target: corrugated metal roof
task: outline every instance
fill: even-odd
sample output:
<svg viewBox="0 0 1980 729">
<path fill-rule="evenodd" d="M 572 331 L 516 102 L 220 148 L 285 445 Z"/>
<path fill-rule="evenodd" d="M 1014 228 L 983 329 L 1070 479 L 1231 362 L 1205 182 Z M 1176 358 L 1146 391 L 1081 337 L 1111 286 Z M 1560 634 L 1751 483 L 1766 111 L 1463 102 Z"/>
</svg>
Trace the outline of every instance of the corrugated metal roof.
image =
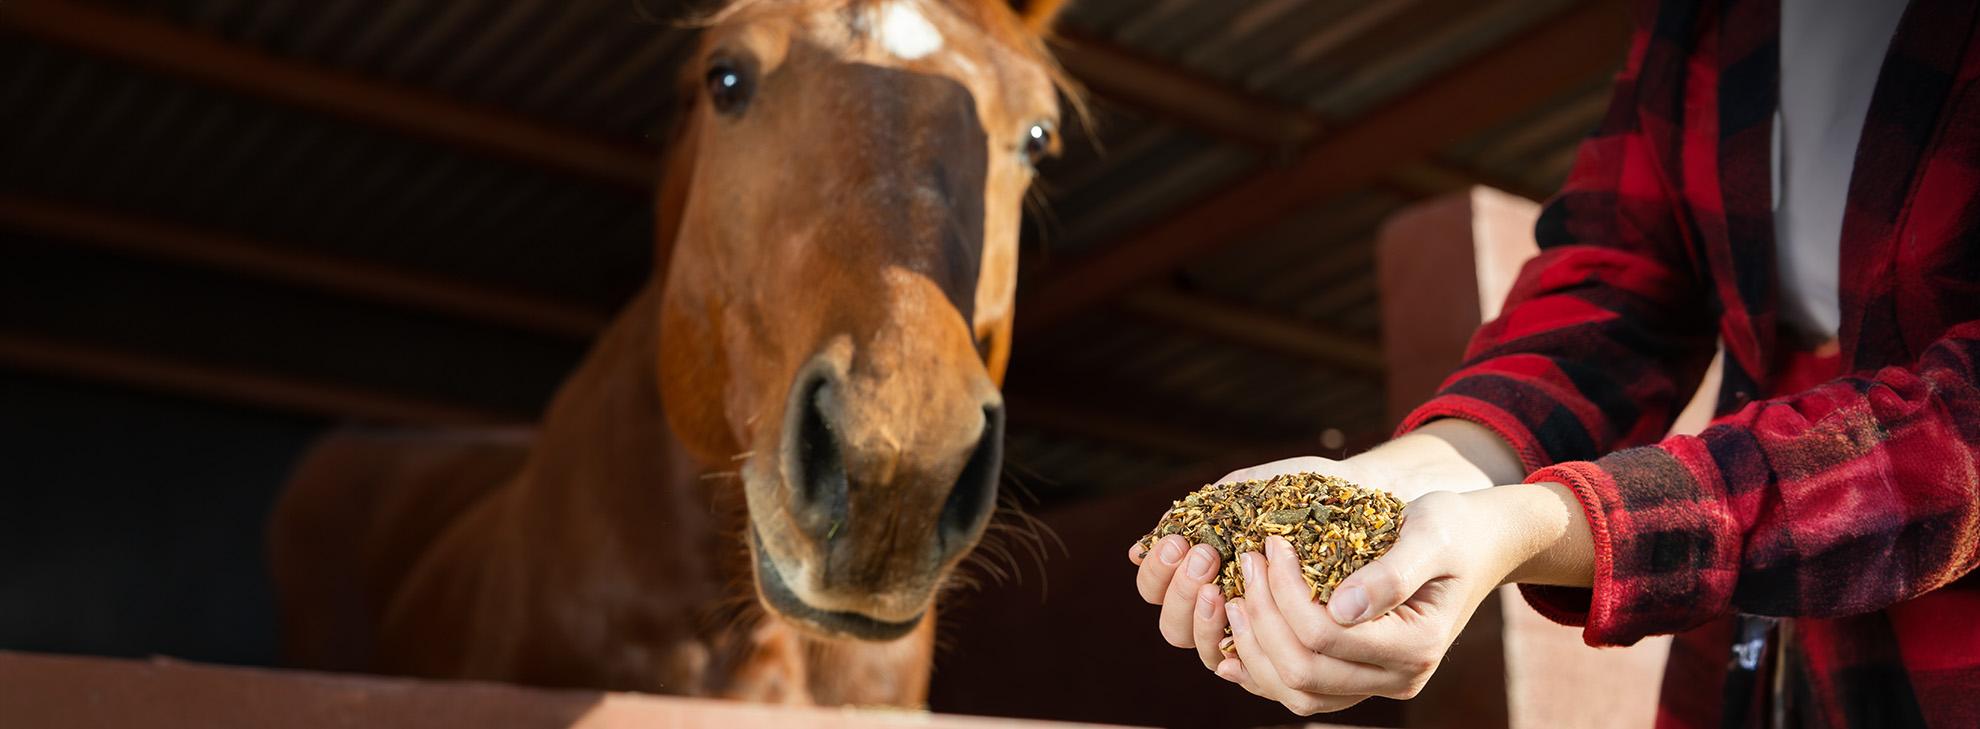
<svg viewBox="0 0 1980 729">
<path fill-rule="evenodd" d="M 398 131 L 80 51 L 0 27 L 0 174 L 0 193 L 32 195 L 239 236 L 278 249 L 358 261 L 606 310 L 633 291 L 650 268 L 651 218 L 647 192 Z M 577 341 L 308 292 L 234 275 L 74 248 L 27 231 L 0 230 L 10 289 L 0 327 L 500 409 L 531 413 L 577 353 Z M 655 0 L 97 0 L 98 5 L 291 61 L 443 97 L 587 137 L 658 150 L 680 63 L 693 43 L 681 3 Z M 1089 0 L 1073 3 L 1064 21 L 1071 30 L 1338 127 L 1402 97 L 1557 14 L 1573 0 Z M 1154 425 L 1210 438 L 1236 425 L 1301 443 L 1327 427 L 1362 436 L 1385 428 L 1379 378 L 1101 306 L 1017 343 L 1016 376 L 1028 383 L 1108 381 L 1140 395 Z M 1285 160 L 1255 144 L 1102 95 L 1094 131 L 1072 135 L 1066 156 L 1045 166 L 1043 211 L 1028 224 L 1027 277 L 1048 276 L 1059 262 L 1114 249 L 1126 238 Z M 1157 284 L 1375 341 L 1380 337 L 1371 243 L 1381 220 L 1422 193 L 1380 181 L 1317 203 L 1188 265 Z M 1014 424 L 1010 459 L 1053 498 L 1157 484 L 1218 459 L 1089 429 Z M 1562 180 L 1577 138 L 1601 116 L 1607 84 L 1588 83 L 1443 150 L 1432 163 L 1535 191 Z M 55 304 L 86 291 L 95 303 L 63 308 Z M 1163 418 L 1165 406 L 1194 419 Z"/>
</svg>

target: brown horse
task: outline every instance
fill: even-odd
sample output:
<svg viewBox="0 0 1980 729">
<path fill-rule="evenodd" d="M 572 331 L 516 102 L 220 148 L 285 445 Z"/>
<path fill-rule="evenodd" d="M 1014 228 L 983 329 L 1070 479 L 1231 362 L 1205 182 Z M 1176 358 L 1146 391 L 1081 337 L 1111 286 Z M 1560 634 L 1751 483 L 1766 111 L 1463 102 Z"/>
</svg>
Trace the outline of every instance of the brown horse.
<svg viewBox="0 0 1980 729">
<path fill-rule="evenodd" d="M 709 17 L 688 75 L 693 107 L 682 120 L 658 193 L 659 269 L 563 385 L 533 433 L 350 432 L 326 438 L 301 464 L 271 522 L 271 552 L 290 659 L 311 667 L 792 701 L 921 705 L 930 668 L 936 598 L 983 533 L 996 501 L 1003 417 L 998 388 L 1009 352 L 1021 205 L 1037 159 L 1053 151 L 1061 79 L 1040 38 L 1060 2 L 985 0 L 737 0 Z"/>
</svg>

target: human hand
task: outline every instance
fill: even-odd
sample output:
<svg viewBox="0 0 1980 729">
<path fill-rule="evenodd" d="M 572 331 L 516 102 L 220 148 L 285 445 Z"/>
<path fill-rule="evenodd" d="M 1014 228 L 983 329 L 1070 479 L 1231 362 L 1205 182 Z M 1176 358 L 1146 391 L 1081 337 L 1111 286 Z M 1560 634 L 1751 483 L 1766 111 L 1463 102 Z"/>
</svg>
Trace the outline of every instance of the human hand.
<svg viewBox="0 0 1980 729">
<path fill-rule="evenodd" d="M 1526 472 L 1512 446 L 1484 426 L 1458 419 L 1443 419 L 1427 423 L 1414 430 L 1371 449 L 1339 461 L 1316 457 L 1300 457 L 1271 462 L 1233 472 L 1225 480 L 1266 480 L 1276 476 L 1307 472 L 1336 476 L 1363 486 L 1380 488 L 1407 502 L 1434 491 L 1466 492 L 1520 481 Z"/>
<path fill-rule="evenodd" d="M 1216 674 L 1301 715 L 1342 710 L 1373 696 L 1412 699 L 1435 672 L 1445 652 L 1484 598 L 1497 586 L 1508 581 L 1587 585 L 1592 578 L 1592 547 L 1578 500 L 1560 484 L 1520 484 L 1461 494 L 1442 492 L 1427 494 L 1408 505 L 1402 530 L 1390 551 L 1343 580 L 1325 606 L 1312 599 L 1288 544 L 1278 536 L 1266 540 L 1267 554 L 1240 554 L 1247 596 L 1231 601 L 1222 615 L 1196 618 L 1192 634 L 1221 633 L 1227 618 L 1237 655 L 1217 658 Z"/>
<path fill-rule="evenodd" d="M 1166 535 L 1145 552 L 1138 542 L 1129 546 L 1129 560 L 1138 566 L 1135 585 L 1144 601 L 1161 606 L 1158 627 L 1165 640 L 1178 648 L 1196 648 L 1206 666 L 1213 669 L 1223 657 L 1218 644 L 1224 640 L 1224 602 L 1221 590 L 1214 582 L 1221 569 L 1221 555 L 1209 545 L 1191 543 L 1181 535 Z M 1268 479 L 1278 475 L 1308 472 L 1329 475 L 1359 483 L 1367 474 L 1348 462 L 1311 457 L 1284 460 L 1235 471 L 1223 477 L 1217 483 Z"/>
<path fill-rule="evenodd" d="M 1327 475 L 1365 486 L 1381 488 L 1408 502 L 1433 491 L 1470 491 L 1517 479 L 1523 472 L 1514 450 L 1489 429 L 1466 421 L 1447 419 L 1432 422 L 1371 450 L 1343 460 L 1300 456 L 1230 472 L 1217 483 L 1269 479 L 1276 476 L 1308 472 Z M 1137 566 L 1136 586 L 1144 601 L 1161 606 L 1158 627 L 1165 640 L 1176 647 L 1195 648 L 1206 667 L 1214 670 L 1225 657 L 1218 646 L 1225 641 L 1225 615 L 1223 595 L 1214 582 L 1221 568 L 1221 556 L 1209 545 L 1192 545 L 1184 536 L 1169 535 L 1145 550 L 1137 543 L 1129 546 L 1129 560 Z"/>
</svg>

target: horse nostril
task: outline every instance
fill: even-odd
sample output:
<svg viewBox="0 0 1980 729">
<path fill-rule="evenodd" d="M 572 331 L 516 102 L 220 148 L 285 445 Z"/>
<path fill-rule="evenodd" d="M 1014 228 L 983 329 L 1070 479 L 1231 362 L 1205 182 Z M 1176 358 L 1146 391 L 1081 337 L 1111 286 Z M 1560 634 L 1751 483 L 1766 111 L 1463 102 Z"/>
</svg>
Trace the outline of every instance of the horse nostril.
<svg viewBox="0 0 1980 729">
<path fill-rule="evenodd" d="M 969 546 L 983 527 L 994 506 L 1000 473 L 1004 426 L 1002 405 L 993 403 L 984 407 L 984 425 L 979 441 L 959 475 L 945 503 L 939 522 L 939 531 L 942 553 L 947 556 Z"/>
<path fill-rule="evenodd" d="M 786 430 L 792 468 L 791 480 L 793 515 L 804 528 L 828 540 L 845 519 L 848 507 L 848 480 L 839 439 L 834 432 L 828 413 L 837 412 L 837 392 L 829 370 L 815 367 L 799 380 L 790 406 L 795 416 Z"/>
</svg>

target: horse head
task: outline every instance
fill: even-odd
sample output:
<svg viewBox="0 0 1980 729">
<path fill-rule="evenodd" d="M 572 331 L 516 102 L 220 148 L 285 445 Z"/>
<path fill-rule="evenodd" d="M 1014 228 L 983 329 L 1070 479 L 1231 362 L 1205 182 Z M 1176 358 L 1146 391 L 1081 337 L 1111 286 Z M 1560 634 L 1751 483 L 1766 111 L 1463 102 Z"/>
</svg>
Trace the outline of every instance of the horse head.
<svg viewBox="0 0 1980 729">
<path fill-rule="evenodd" d="M 686 75 L 691 99 L 658 201 L 666 286 L 659 300 L 659 382 L 671 428 L 703 464 L 739 463 L 756 595 L 770 611 L 817 635 L 879 640 L 901 636 L 918 626 L 950 572 L 980 538 L 996 502 L 1004 416 L 998 388 L 1009 353 L 1022 204 L 1037 161 L 1057 150 L 1060 76 L 1040 38 L 1060 2 L 985 0 L 738 0 L 710 16 Z"/>
</svg>

